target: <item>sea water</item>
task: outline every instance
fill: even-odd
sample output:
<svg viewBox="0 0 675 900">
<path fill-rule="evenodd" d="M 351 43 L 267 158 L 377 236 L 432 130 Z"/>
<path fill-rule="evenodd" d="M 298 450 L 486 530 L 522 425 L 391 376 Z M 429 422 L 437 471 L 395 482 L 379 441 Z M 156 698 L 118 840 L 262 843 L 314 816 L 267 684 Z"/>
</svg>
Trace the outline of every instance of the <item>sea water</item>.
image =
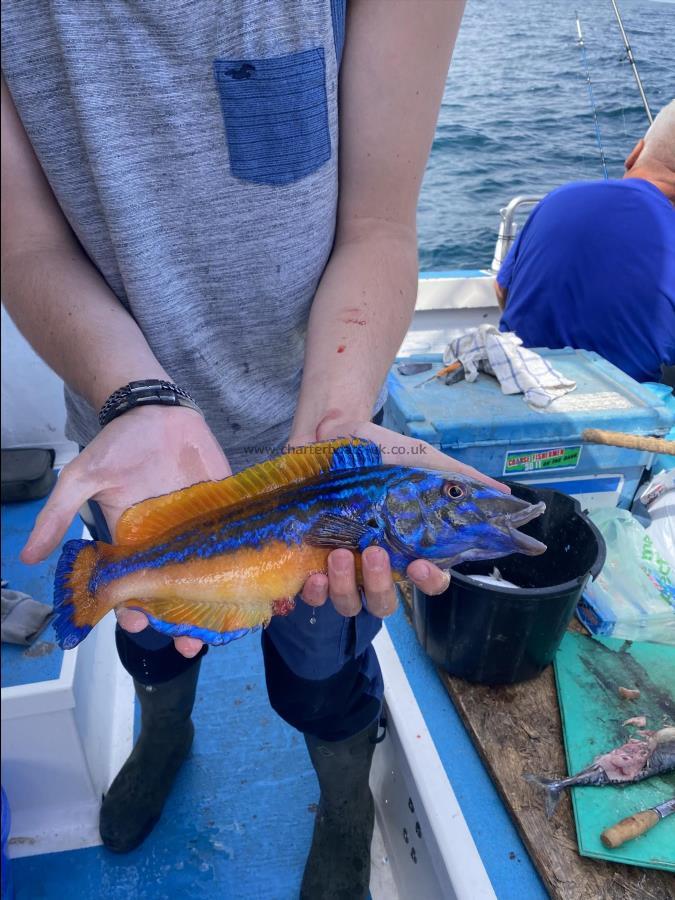
<svg viewBox="0 0 675 900">
<path fill-rule="evenodd" d="M 489 267 L 492 259 L 499 221 L 499 209 L 518 194 L 540 196 L 564 182 L 603 178 L 601 162 L 576 29 L 575 10 L 579 12 L 597 109 L 600 131 L 610 178 L 623 175 L 623 161 L 647 128 L 648 122 L 609 0 L 468 0 L 446 85 L 435 138 L 422 189 L 418 217 L 421 270 Z M 653 114 L 675 96 L 675 3 L 652 0 L 620 0 L 618 4 Z"/>
</svg>

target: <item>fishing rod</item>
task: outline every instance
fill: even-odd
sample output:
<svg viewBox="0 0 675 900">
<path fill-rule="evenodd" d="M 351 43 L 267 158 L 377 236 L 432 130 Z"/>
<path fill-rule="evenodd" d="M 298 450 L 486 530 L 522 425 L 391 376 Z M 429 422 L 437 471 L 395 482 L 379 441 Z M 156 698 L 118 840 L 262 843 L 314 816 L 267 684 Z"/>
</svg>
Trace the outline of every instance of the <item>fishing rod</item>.
<svg viewBox="0 0 675 900">
<path fill-rule="evenodd" d="M 578 39 L 577 43 L 581 51 L 583 63 L 585 71 L 590 103 L 594 121 L 596 138 L 600 154 L 604 178 L 608 180 L 608 174 L 606 160 L 600 132 L 596 105 L 593 92 L 592 84 L 583 35 L 580 20 L 577 12 L 575 11 Z"/>
<path fill-rule="evenodd" d="M 623 23 L 616 1 L 617 0 L 611 0 L 615 15 L 617 19 L 626 51 L 626 56 L 632 68 L 633 72 L 646 114 L 650 124 L 654 121 L 645 93 L 632 51 Z"/>
</svg>

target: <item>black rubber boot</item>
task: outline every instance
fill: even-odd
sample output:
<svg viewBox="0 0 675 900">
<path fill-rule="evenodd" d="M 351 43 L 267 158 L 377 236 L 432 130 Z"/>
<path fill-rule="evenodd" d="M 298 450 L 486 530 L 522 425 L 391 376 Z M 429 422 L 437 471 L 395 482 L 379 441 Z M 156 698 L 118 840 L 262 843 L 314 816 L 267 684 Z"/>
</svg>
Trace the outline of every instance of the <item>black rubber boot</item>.
<svg viewBox="0 0 675 900">
<path fill-rule="evenodd" d="M 126 853 L 139 846 L 150 833 L 159 819 L 165 802 L 181 765 L 188 755 L 193 741 L 194 727 L 190 717 L 194 703 L 201 658 L 195 664 L 170 681 L 150 686 L 134 681 L 135 690 L 141 706 L 141 732 L 132 752 L 105 795 L 100 812 L 99 829 L 104 845 L 113 852 Z"/>
<path fill-rule="evenodd" d="M 365 900 L 369 894 L 370 868 L 370 851 L 374 825 L 374 802 L 369 786 L 369 777 L 378 726 L 376 722 L 367 729 L 344 741 L 329 742 L 307 735 L 305 739 L 311 760 L 318 777 L 321 793 L 312 842 L 303 877 L 300 895 L 301 900 Z"/>
</svg>

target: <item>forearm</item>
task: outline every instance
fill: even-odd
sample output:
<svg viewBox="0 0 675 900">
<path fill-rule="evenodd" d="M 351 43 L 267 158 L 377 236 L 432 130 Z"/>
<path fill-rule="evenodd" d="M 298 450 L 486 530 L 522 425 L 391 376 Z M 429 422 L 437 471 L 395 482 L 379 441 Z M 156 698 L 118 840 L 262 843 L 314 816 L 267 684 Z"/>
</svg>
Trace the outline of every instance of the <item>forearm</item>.
<svg viewBox="0 0 675 900">
<path fill-rule="evenodd" d="M 302 389 L 292 437 L 322 436 L 321 422 L 332 432 L 336 422 L 367 421 L 372 415 L 374 401 L 410 323 L 414 309 L 418 276 L 415 219 L 420 186 L 432 141 L 452 49 L 464 8 L 461 0 L 350 0 L 340 79 L 340 124 L 338 225 L 334 250 L 317 292 L 310 317 Z"/>
<path fill-rule="evenodd" d="M 3 255 L 2 266 L 3 300 L 16 325 L 36 351 L 67 384 L 97 409 L 114 390 L 132 380 L 147 378 L 169 378 L 151 351 L 138 326 L 79 247 L 56 244 Z"/>
<path fill-rule="evenodd" d="M 350 226 L 348 234 L 338 234 L 334 250 L 321 281 L 313 304 L 309 322 L 302 387 L 293 431 L 295 435 L 313 435 L 321 423 L 370 419 L 377 396 L 411 321 L 417 293 L 417 253 L 415 228 L 393 223 L 366 221 Z"/>
</svg>

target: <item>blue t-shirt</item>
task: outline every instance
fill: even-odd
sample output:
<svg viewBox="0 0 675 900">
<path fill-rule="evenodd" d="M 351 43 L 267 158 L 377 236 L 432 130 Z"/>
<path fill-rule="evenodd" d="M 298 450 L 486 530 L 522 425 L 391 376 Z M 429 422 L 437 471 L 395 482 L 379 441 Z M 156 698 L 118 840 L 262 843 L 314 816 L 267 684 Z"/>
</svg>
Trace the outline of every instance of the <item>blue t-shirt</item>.
<svg viewBox="0 0 675 900">
<path fill-rule="evenodd" d="M 571 183 L 551 192 L 534 209 L 499 270 L 497 281 L 508 293 L 500 325 L 501 331 L 515 331 L 527 347 L 563 348 L 567 346 L 595 351 L 638 381 L 660 381 L 662 364 L 675 365 L 675 210 L 661 190 L 643 179 L 631 179 Z"/>
</svg>

